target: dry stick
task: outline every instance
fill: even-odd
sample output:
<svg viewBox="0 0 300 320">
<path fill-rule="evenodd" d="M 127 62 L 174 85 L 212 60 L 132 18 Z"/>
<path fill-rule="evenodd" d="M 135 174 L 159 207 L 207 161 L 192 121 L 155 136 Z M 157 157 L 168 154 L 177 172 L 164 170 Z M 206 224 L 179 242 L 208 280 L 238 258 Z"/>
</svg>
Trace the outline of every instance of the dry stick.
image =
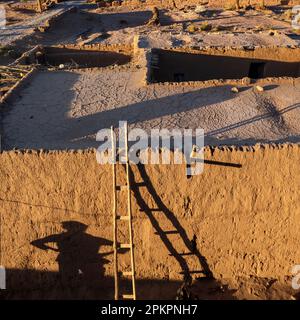
<svg viewBox="0 0 300 320">
<path fill-rule="evenodd" d="M 14 77 L 18 77 L 22 76 L 20 74 L 20 72 L 1 72 L 0 78 L 4 78 L 4 76 L 8 77 L 12 76 Z"/>
<path fill-rule="evenodd" d="M 24 69 L 12 67 L 0 66 L 0 70 L 6 70 L 10 71 L 23 72 L 29 71 L 27 67 L 26 69 L 24 66 Z"/>
<path fill-rule="evenodd" d="M 19 78 L 10 78 L 6 79 L 0 79 L 0 83 L 13 82 L 20 80 Z"/>
<path fill-rule="evenodd" d="M 37 0 L 37 11 L 41 13 L 42 11 L 42 0 Z"/>
<path fill-rule="evenodd" d="M 18 67 L 18 68 L 10 66 L 0 66 L 0 69 L 5 70 L 15 70 L 19 71 L 22 70 L 27 70 L 28 68 L 27 66 L 25 67 L 26 66 L 22 67 Z"/>
<path fill-rule="evenodd" d="M 6 92 L 10 90 L 11 86 L 3 86 L 5 87 L 0 87 L 0 93 Z"/>
<path fill-rule="evenodd" d="M 11 76 L 12 73 L 6 72 L 1 72 L 0 78 L 3 78 L 3 76 Z"/>
</svg>

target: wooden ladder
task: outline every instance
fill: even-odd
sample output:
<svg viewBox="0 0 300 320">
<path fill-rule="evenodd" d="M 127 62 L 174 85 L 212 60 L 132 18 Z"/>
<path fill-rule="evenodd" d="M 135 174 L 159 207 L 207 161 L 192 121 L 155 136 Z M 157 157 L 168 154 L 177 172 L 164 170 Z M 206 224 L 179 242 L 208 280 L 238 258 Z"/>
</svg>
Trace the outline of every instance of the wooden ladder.
<svg viewBox="0 0 300 320">
<path fill-rule="evenodd" d="M 112 125 L 111 129 L 112 155 L 113 159 L 112 164 L 113 186 L 113 241 L 114 263 L 115 294 L 115 300 L 123 299 L 136 300 L 135 273 L 134 250 L 133 241 L 132 218 L 131 198 L 130 167 L 128 155 L 128 136 L 127 123 L 124 129 L 125 129 L 125 152 L 126 166 L 125 164 L 126 172 L 126 185 L 117 185 L 116 162 L 115 156 L 117 148 L 116 147 L 116 142 L 114 136 L 114 129 Z M 131 271 L 126 271 L 120 272 L 118 266 L 118 257 L 120 249 L 130 249 L 130 255 Z M 123 221 L 128 223 L 129 233 L 129 239 L 128 243 L 119 243 L 117 235 L 118 233 L 118 222 Z M 127 190 L 127 215 L 121 215 L 118 212 L 118 204 L 117 206 L 118 198 L 118 191 Z M 119 289 L 120 275 L 125 276 L 130 276 L 132 283 L 132 294 L 121 294 Z"/>
</svg>

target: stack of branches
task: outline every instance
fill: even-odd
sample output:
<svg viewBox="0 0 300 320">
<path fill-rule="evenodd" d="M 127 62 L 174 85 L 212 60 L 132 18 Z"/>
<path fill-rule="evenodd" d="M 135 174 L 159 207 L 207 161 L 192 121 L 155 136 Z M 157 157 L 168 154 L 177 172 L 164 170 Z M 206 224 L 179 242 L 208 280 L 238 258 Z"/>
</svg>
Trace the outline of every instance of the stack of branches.
<svg viewBox="0 0 300 320">
<path fill-rule="evenodd" d="M 26 76 L 31 69 L 29 66 L 0 66 L 0 97 L 2 97 L 5 93 L 25 76 Z"/>
</svg>

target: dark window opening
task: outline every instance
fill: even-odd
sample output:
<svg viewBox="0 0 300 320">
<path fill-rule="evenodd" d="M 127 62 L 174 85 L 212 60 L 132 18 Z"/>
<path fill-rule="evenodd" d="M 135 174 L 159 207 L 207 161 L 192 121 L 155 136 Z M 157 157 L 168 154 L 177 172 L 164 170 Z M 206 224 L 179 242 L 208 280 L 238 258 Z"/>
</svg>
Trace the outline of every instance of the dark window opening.
<svg viewBox="0 0 300 320">
<path fill-rule="evenodd" d="M 184 73 L 175 73 L 174 76 L 174 81 L 177 82 L 183 82 L 184 80 Z"/>
<path fill-rule="evenodd" d="M 249 73 L 249 78 L 256 79 L 262 78 L 264 77 L 264 73 L 265 63 L 257 62 L 253 62 L 250 64 Z"/>
</svg>

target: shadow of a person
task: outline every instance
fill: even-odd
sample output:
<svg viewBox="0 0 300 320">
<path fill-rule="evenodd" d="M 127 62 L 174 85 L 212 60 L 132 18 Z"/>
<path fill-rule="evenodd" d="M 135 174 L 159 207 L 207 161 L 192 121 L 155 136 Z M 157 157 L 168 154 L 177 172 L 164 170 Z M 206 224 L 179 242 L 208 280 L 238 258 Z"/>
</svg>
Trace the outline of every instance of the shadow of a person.
<svg viewBox="0 0 300 320">
<path fill-rule="evenodd" d="M 60 234 L 50 235 L 44 238 L 38 239 L 31 242 L 32 245 L 42 250 L 50 250 L 58 252 L 57 260 L 59 267 L 59 272 L 63 286 L 73 287 L 80 285 L 84 285 L 89 287 L 99 285 L 104 278 L 104 264 L 110 262 L 102 257 L 113 252 L 109 252 L 104 254 L 100 254 L 99 250 L 101 246 L 112 246 L 112 241 L 102 238 L 96 237 L 86 233 L 87 225 L 77 221 L 67 221 L 62 222 L 62 226 L 66 231 Z"/>
</svg>

